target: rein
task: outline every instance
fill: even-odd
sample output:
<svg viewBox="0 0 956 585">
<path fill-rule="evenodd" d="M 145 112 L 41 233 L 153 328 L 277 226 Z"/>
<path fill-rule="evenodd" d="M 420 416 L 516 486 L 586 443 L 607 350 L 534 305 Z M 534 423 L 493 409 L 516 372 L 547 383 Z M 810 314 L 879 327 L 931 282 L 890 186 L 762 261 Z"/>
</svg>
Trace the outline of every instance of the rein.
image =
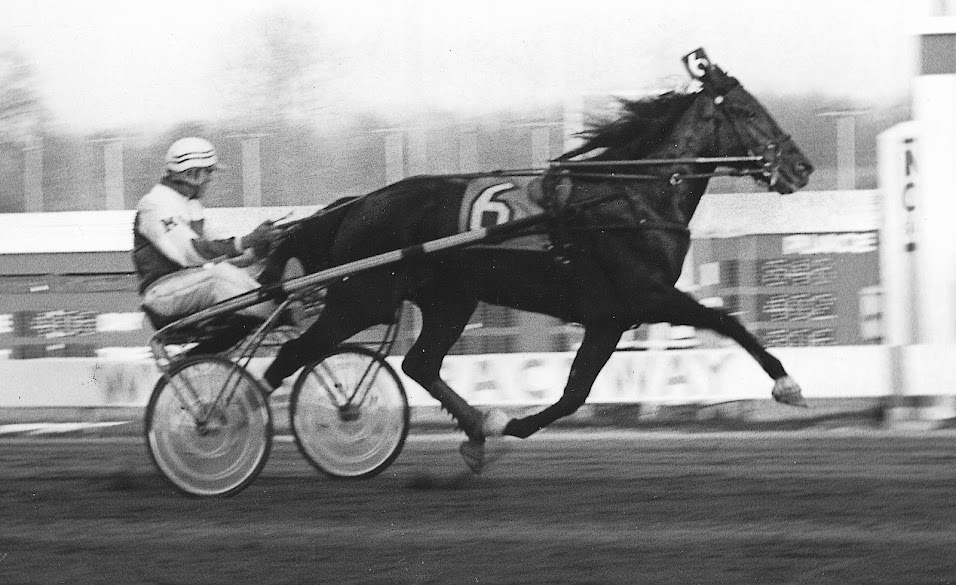
<svg viewBox="0 0 956 585">
<path fill-rule="evenodd" d="M 766 175 L 774 171 L 777 165 L 777 155 L 770 161 L 764 156 L 753 155 L 732 157 L 700 157 L 630 160 L 586 161 L 563 161 L 557 160 L 549 161 L 549 167 L 541 167 L 517 169 L 502 169 L 491 172 L 456 175 L 464 177 L 498 175 L 521 176 L 536 176 L 545 174 L 556 169 L 563 170 L 563 175 L 575 178 L 657 181 L 666 180 L 675 185 L 689 179 L 712 178 L 722 176 L 739 177 L 757 175 Z M 713 164 L 727 167 L 704 173 L 643 174 L 608 172 L 604 173 L 575 171 L 576 168 L 586 169 L 590 167 L 604 168 L 609 167 L 619 167 L 623 168 L 674 165 L 681 164 Z M 764 163 L 760 168 L 741 169 L 733 168 L 733 163 Z"/>
<path fill-rule="evenodd" d="M 571 171 L 568 175 L 573 178 L 584 178 L 630 180 L 645 180 L 649 181 L 664 180 L 669 181 L 671 185 L 676 186 L 685 180 L 692 179 L 711 178 L 721 176 L 739 177 L 764 173 L 765 171 L 761 169 L 744 170 L 742 169 L 715 169 L 714 171 L 703 173 L 674 173 L 670 175 L 646 175 L 611 173 L 584 173 Z"/>
<path fill-rule="evenodd" d="M 576 172 L 574 168 L 603 167 L 624 167 L 657 166 L 681 164 L 706 164 L 725 165 L 729 166 L 733 163 L 751 162 L 755 163 L 765 161 L 764 157 L 758 156 L 742 156 L 740 157 L 706 157 L 686 158 L 652 159 L 629 161 L 623 160 L 601 161 L 555 161 L 551 163 L 551 168 L 565 168 L 570 169 L 569 175 L 576 178 L 612 179 L 623 180 L 644 180 L 649 181 L 668 180 L 671 185 L 675 186 L 686 180 L 710 178 L 721 176 L 728 176 L 739 177 L 766 173 L 766 162 L 763 167 L 751 169 L 718 168 L 713 171 L 702 173 L 673 173 L 669 175 L 640 174 L 611 172 L 601 173 Z"/>
<path fill-rule="evenodd" d="M 551 167 L 626 166 L 658 166 L 674 164 L 723 164 L 749 162 L 760 162 L 765 159 L 760 156 L 754 156 L 722 157 L 697 157 L 635 160 L 583 161 L 564 161 L 556 160 L 549 163 Z"/>
</svg>

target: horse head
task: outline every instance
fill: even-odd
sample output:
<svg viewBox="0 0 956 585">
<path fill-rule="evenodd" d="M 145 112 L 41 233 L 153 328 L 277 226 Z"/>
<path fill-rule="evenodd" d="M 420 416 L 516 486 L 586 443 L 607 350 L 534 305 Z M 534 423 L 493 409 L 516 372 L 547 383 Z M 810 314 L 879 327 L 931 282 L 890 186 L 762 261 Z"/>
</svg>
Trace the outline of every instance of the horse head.
<svg viewBox="0 0 956 585">
<path fill-rule="evenodd" d="M 764 172 L 754 175 L 758 180 L 766 184 L 768 188 L 785 195 L 805 187 L 813 170 L 813 165 L 757 99 L 744 89 L 740 82 L 712 63 L 702 49 L 698 49 L 684 57 L 684 62 L 689 74 L 701 83 L 701 95 L 712 102 L 716 127 L 716 141 L 721 156 L 759 156 Z"/>
</svg>

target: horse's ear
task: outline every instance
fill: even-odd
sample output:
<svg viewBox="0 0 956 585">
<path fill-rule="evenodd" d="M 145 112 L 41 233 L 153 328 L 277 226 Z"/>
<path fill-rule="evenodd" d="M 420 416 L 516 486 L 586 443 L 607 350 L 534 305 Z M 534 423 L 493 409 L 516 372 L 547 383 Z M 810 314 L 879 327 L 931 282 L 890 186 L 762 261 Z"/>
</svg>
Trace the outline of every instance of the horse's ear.
<svg viewBox="0 0 956 585">
<path fill-rule="evenodd" d="M 701 80 L 714 70 L 715 68 L 702 48 L 699 48 L 694 51 L 684 56 L 682 60 L 688 72 L 694 79 Z"/>
</svg>

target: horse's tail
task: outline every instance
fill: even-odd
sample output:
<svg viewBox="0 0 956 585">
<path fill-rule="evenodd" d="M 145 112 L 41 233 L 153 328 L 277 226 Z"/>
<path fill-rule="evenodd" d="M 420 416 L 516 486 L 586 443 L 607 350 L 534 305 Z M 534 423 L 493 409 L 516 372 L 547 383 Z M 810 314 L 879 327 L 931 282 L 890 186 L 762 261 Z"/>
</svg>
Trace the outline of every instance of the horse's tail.
<svg viewBox="0 0 956 585">
<path fill-rule="evenodd" d="M 328 252 L 344 218 L 351 208 L 351 203 L 360 198 L 356 196 L 339 198 L 314 214 L 301 220 L 286 228 L 285 233 L 275 245 L 258 280 L 263 284 L 272 284 L 279 281 L 289 260 L 294 257 L 299 258 L 301 262 L 323 268 L 328 262 Z"/>
</svg>

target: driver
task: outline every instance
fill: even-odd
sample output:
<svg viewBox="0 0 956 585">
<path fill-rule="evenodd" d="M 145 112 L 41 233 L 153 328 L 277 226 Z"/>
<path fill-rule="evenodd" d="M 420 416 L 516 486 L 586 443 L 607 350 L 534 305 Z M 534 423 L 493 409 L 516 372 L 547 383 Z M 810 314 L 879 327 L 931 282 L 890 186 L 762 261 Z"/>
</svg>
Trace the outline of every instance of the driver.
<svg viewBox="0 0 956 585">
<path fill-rule="evenodd" d="M 246 268 L 267 253 L 276 231 L 271 221 L 266 221 L 244 237 L 221 238 L 206 224 L 201 199 L 218 166 L 218 158 L 214 146 L 204 138 L 190 137 L 175 141 L 169 148 L 165 158 L 165 176 L 138 203 L 134 227 L 133 261 L 139 280 L 139 289 L 146 309 L 165 321 L 189 315 L 226 299 L 258 288 L 260 284 Z M 273 302 L 265 302 L 237 312 L 260 320 L 268 317 L 275 308 Z"/>
</svg>

